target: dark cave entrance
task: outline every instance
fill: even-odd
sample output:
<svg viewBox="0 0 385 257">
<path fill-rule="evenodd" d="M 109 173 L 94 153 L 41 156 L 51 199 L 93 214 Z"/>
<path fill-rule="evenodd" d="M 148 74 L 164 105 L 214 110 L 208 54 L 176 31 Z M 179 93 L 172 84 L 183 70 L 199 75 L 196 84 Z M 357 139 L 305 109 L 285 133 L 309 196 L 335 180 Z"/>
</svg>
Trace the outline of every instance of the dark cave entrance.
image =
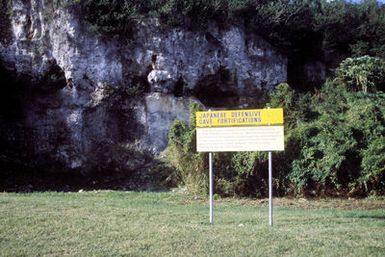
<svg viewBox="0 0 385 257">
<path fill-rule="evenodd" d="M 205 106 L 218 108 L 225 107 L 234 107 L 239 105 L 239 101 L 240 97 L 237 91 L 237 86 L 234 77 L 228 69 L 220 68 L 216 74 L 210 75 L 205 77 L 199 81 L 198 80 L 197 86 L 193 93 Z"/>
<path fill-rule="evenodd" d="M 239 101 L 239 97 L 237 93 L 232 91 L 224 90 L 221 89 L 219 85 L 212 83 L 214 84 L 210 84 L 203 87 L 198 87 L 195 94 L 198 99 L 206 106 L 211 107 L 221 108 L 222 107 L 232 107 L 237 106 Z"/>
<path fill-rule="evenodd" d="M 50 68 L 43 78 L 39 85 L 38 89 L 51 93 L 55 92 L 65 87 L 67 83 L 66 82 L 65 74 L 61 67 L 57 65 L 57 64 L 54 60 L 51 64 Z"/>
<path fill-rule="evenodd" d="M 175 97 L 182 97 L 184 93 L 184 91 L 185 83 L 182 77 L 180 77 L 176 83 L 174 88 L 173 93 Z"/>
<path fill-rule="evenodd" d="M 23 166 L 36 161 L 33 151 L 35 149 L 36 131 L 43 128 L 35 128 L 30 126 L 28 112 L 35 111 L 44 116 L 49 108 L 58 108 L 61 104 L 60 89 L 66 86 L 66 81 L 63 70 L 55 63 L 51 63 L 50 69 L 46 73 L 39 81 L 33 80 L 33 78 L 27 75 L 21 75 L 17 76 L 14 72 L 7 70 L 0 62 L 0 77 L 1 81 L 0 94 L 0 169 L 8 166 L 13 163 L 21 164 Z"/>
<path fill-rule="evenodd" d="M 0 77 L 1 81 L 0 94 L 0 120 L 2 123 L 16 121 L 23 117 L 24 99 L 27 95 L 28 84 L 23 81 L 27 81 L 28 79 L 27 77 L 23 78 L 17 80 L 16 77 L 9 72 L 0 64 Z"/>
</svg>

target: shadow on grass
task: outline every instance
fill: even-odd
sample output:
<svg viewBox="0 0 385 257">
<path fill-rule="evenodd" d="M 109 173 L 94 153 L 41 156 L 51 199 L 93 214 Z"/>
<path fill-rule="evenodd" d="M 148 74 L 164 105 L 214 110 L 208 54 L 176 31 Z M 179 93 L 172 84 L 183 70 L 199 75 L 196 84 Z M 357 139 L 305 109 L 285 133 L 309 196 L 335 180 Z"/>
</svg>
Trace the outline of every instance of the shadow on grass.
<svg viewBox="0 0 385 257">
<path fill-rule="evenodd" d="M 385 221 L 385 211 L 382 213 L 377 215 L 372 213 L 357 214 L 353 215 L 348 215 L 349 218 L 367 219 L 369 219 L 381 220 Z"/>
<path fill-rule="evenodd" d="M 155 169 L 147 167 L 137 171 L 124 171 L 118 172 L 109 170 L 101 172 L 84 174 L 79 171 L 49 171 L 42 169 L 28 167 L 21 165 L 2 165 L 0 162 L 0 192 L 24 192 L 22 193 L 52 191 L 63 192 L 76 192 L 80 190 L 107 190 L 130 191 L 165 191 L 174 186 L 174 182 L 168 177 L 172 176 L 172 170 L 168 170 L 161 172 Z M 154 163 L 154 167 L 158 164 L 160 163 Z"/>
</svg>

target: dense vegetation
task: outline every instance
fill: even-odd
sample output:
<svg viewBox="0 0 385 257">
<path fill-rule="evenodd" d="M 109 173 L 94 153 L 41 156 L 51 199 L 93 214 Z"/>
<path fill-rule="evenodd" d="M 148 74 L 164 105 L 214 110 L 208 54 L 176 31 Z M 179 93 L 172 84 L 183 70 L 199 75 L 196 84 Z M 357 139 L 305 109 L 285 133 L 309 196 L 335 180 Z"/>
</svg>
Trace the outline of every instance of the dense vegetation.
<svg viewBox="0 0 385 257">
<path fill-rule="evenodd" d="M 385 147 L 385 110 L 384 106 L 385 74 L 385 7 L 374 0 L 366 0 L 359 4 L 353 4 L 347 1 L 305 0 L 156 0 L 146 1 L 84 0 L 74 2 L 73 6 L 81 11 L 91 30 L 99 34 L 126 38 L 134 35 L 135 23 L 148 18 L 157 18 L 164 28 L 179 26 L 193 30 L 206 29 L 212 20 L 224 27 L 243 21 L 248 32 L 258 33 L 289 56 L 289 84 L 281 84 L 266 102 L 266 106 L 284 107 L 286 118 L 286 151 L 275 155 L 275 191 L 282 195 L 289 193 L 314 194 L 339 194 L 364 195 L 385 193 L 385 158 L 383 154 Z M 266 153 L 227 153 L 215 155 L 216 179 L 216 192 L 223 195 L 266 195 Z M 188 124 L 177 121 L 170 131 L 168 155 L 171 162 L 177 170 L 182 184 L 186 185 L 191 192 L 202 193 L 206 190 L 207 181 L 205 156 L 195 152 L 195 129 L 193 120 Z M 339 68 L 323 86 L 307 84 L 300 80 L 305 64 L 315 60 L 322 61 L 328 68 Z M 200 107 L 196 105 L 191 110 L 192 114 Z"/>
<path fill-rule="evenodd" d="M 224 27 L 243 22 L 248 32 L 258 33 L 289 56 L 289 84 L 280 84 L 264 103 L 266 107 L 283 107 L 285 111 L 286 151 L 274 154 L 274 189 L 279 195 L 292 194 L 312 194 L 385 195 L 385 189 L 385 5 L 380 5 L 374 0 L 367 0 L 358 5 L 341 0 L 331 1 L 319 0 L 123 0 L 73 0 L 54 2 L 59 5 L 65 3 L 83 16 L 90 30 L 100 35 L 125 39 L 133 37 L 136 23 L 149 18 L 157 18 L 165 30 L 179 25 L 192 30 L 206 29 L 212 20 Z M 265 153 L 244 152 L 215 154 L 216 192 L 225 196 L 240 195 L 266 196 L 267 182 L 267 159 Z M 169 133 L 168 157 L 170 162 L 177 170 L 180 182 L 194 193 L 204 193 L 207 189 L 207 163 L 206 156 L 195 151 L 194 114 L 189 124 L 177 120 Z M 322 86 L 316 86 L 299 81 L 304 64 L 315 60 L 323 61 L 327 67 L 338 68 Z M 0 25 L 0 39 L 3 43 L 10 36 L 9 1 L 1 0 L 0 11 L 3 15 Z M 192 115 L 201 107 L 194 104 L 191 109 Z"/>
<path fill-rule="evenodd" d="M 285 111 L 286 148 L 284 152 L 274 153 L 274 172 L 276 193 L 283 195 L 289 193 L 312 194 L 347 194 L 352 195 L 385 194 L 385 188 L 385 66 L 385 61 L 378 58 L 365 56 L 354 58 L 349 58 L 340 64 L 335 77 L 327 81 L 321 89 L 311 93 L 298 93 L 285 84 L 278 85 L 275 92 L 271 93 L 267 107 L 283 107 Z M 242 152 L 240 153 L 218 153 L 215 158 L 216 176 L 216 192 L 223 195 L 265 195 L 267 185 L 266 176 L 267 172 L 266 153 Z M 193 121 L 188 125 L 177 120 L 170 132 L 169 137 L 170 141 L 169 154 L 175 165 L 183 182 L 191 191 L 196 192 L 196 182 L 205 180 L 205 169 L 203 157 L 195 152 L 195 130 Z M 202 188 L 208 183 L 201 183 Z"/>
<path fill-rule="evenodd" d="M 381 54 L 384 58 L 385 6 L 378 4 L 376 0 L 367 0 L 360 4 L 354 4 L 341 0 L 332 1 L 320 0 L 215 0 L 151 0 L 147 1 L 137 0 L 72 0 L 72 5 L 81 9 L 84 16 L 93 30 L 101 33 L 114 34 L 125 34 L 135 22 L 148 18 L 159 18 L 164 25 L 181 26 L 187 26 L 191 28 L 201 28 L 207 26 L 208 22 L 214 20 L 225 25 L 234 21 L 234 17 L 244 17 L 247 27 L 252 30 L 257 30 L 277 44 L 282 46 L 291 47 L 305 42 L 310 43 L 316 42 L 312 47 L 322 44 L 325 49 L 334 49 L 351 47 L 350 51 L 355 54 L 360 55 L 369 53 L 374 54 Z M 317 42 L 322 38 L 324 42 Z M 308 40 L 312 38 L 312 42 Z"/>
<path fill-rule="evenodd" d="M 152 0 L 148 1 L 136 0 L 125 0 L 121 1 L 113 0 L 72 0 L 72 5 L 79 9 L 92 30 L 101 34 L 114 35 L 128 37 L 132 31 L 135 23 L 147 18 L 158 18 L 164 26 L 182 26 L 192 29 L 205 28 L 210 21 L 215 21 L 224 26 L 231 24 L 235 21 L 240 21 L 239 17 L 243 17 L 247 29 L 257 32 L 268 39 L 271 43 L 284 49 L 294 55 L 299 51 L 303 54 L 320 57 L 326 54 L 332 55 L 336 53 L 358 56 L 369 54 L 375 56 L 385 57 L 385 6 L 379 4 L 374 0 L 367 0 L 360 4 L 354 4 L 341 0 L 332 1 L 320 0 L 261 0 L 257 1 L 247 0 Z"/>
</svg>

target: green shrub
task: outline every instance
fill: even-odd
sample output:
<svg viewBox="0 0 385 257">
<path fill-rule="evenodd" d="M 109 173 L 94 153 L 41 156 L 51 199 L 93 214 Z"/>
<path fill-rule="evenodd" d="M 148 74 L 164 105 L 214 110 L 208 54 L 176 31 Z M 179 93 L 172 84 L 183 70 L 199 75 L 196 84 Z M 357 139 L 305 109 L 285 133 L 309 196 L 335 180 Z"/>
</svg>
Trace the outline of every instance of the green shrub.
<svg viewBox="0 0 385 257">
<path fill-rule="evenodd" d="M 196 141 L 195 112 L 202 108 L 197 103 L 190 106 L 190 124 L 177 120 L 173 124 L 169 131 L 169 144 L 166 152 L 169 161 L 176 170 L 179 178 L 180 185 L 185 186 L 190 193 L 199 194 L 206 194 L 208 189 L 208 162 L 207 153 L 196 153 Z M 266 163 L 266 154 L 251 152 L 241 152 L 239 153 L 215 153 L 213 159 L 215 184 L 215 193 L 223 196 L 246 195 L 261 195 L 265 194 L 265 182 L 264 174 L 260 174 L 262 170 L 267 170 Z"/>
<path fill-rule="evenodd" d="M 342 192 L 365 195 L 372 193 L 383 193 L 384 187 L 383 179 L 384 175 L 384 159 L 380 152 L 384 149 L 381 145 L 385 131 L 385 118 L 384 93 L 366 93 L 348 91 L 348 87 L 340 81 L 337 83 L 328 81 L 320 92 L 314 95 L 311 107 L 318 114 L 310 121 L 302 124 L 293 129 L 299 136 L 299 144 L 300 154 L 291 164 L 290 180 L 295 186 L 296 192 L 305 193 L 311 190 L 315 190 L 319 193 L 326 192 Z"/>
<path fill-rule="evenodd" d="M 71 6 L 79 8 L 86 21 L 88 22 L 91 31 L 104 35 L 117 35 L 125 38 L 131 34 L 136 23 L 147 18 L 158 18 L 165 26 L 182 26 L 197 29 L 206 27 L 210 20 L 216 20 L 226 22 L 234 16 L 238 11 L 252 6 L 252 1 L 248 0 L 151 0 L 147 1 L 137 0 L 125 0 L 121 1 L 113 0 L 85 0 L 81 1 L 72 1 Z"/>
<path fill-rule="evenodd" d="M 369 143 L 367 148 L 362 150 L 360 154 L 361 154 L 362 160 L 361 166 L 362 170 L 361 174 L 357 182 L 352 185 L 352 190 L 359 190 L 374 194 L 384 195 L 385 193 L 385 136 L 380 136 Z"/>
<path fill-rule="evenodd" d="M 185 186 L 190 193 L 197 194 L 203 194 L 207 192 L 207 181 L 205 157 L 203 153 L 196 153 L 195 112 L 201 108 L 198 104 L 194 103 L 190 105 L 190 125 L 180 120 L 176 120 L 171 127 L 168 134 L 169 144 L 167 150 L 166 149 L 168 159 L 171 164 L 176 169 L 181 185 Z"/>
<path fill-rule="evenodd" d="M 284 195 L 294 190 L 290 186 L 290 182 L 289 175 L 292 170 L 292 162 L 298 158 L 300 150 L 300 145 L 305 140 L 304 136 L 306 132 L 303 125 L 312 115 L 311 110 L 311 98 L 310 94 L 301 94 L 297 93 L 286 83 L 282 83 L 276 86 L 275 91 L 271 92 L 269 102 L 267 103 L 267 107 L 276 108 L 283 108 L 284 112 L 285 142 L 285 151 L 273 153 L 273 172 L 275 180 L 275 185 L 274 190 L 280 195 Z"/>
<path fill-rule="evenodd" d="M 374 92 L 378 90 L 385 91 L 385 60 L 379 58 L 367 56 L 361 56 L 363 57 L 348 58 L 342 62 L 336 71 L 336 76 L 335 80 L 344 84 L 350 89 L 357 91 L 370 92 Z"/>
<path fill-rule="evenodd" d="M 267 153 L 263 152 L 236 152 L 232 153 L 214 153 L 214 164 L 215 192 L 222 196 L 267 196 Z M 197 104 L 190 109 L 191 120 L 190 124 L 180 121 L 175 121 L 169 132 L 169 145 L 167 151 L 168 158 L 170 162 L 176 169 L 180 180 L 180 184 L 186 186 L 190 192 L 199 194 L 206 193 L 208 184 L 207 178 L 208 170 L 208 165 L 207 154 L 200 153 L 196 153 L 195 144 L 195 113 L 199 108 Z M 286 143 L 288 151 L 275 153 L 273 158 L 274 174 L 274 186 L 275 194 L 282 195 L 287 193 L 286 187 L 289 182 L 287 175 L 290 167 L 290 161 L 298 155 L 298 143 L 295 135 L 287 137 Z M 294 94 L 287 84 L 279 86 L 277 91 L 272 98 L 271 106 L 276 105 L 291 106 L 290 112 L 294 112 Z M 292 92 L 293 99 L 290 97 L 286 99 L 284 96 L 287 91 Z"/>
<path fill-rule="evenodd" d="M 382 59 L 365 56 L 358 58 L 350 58 L 341 63 L 334 80 L 328 80 L 320 90 L 316 90 L 313 94 L 301 94 L 294 91 L 286 84 L 279 84 L 275 91 L 270 94 L 270 101 L 267 106 L 284 108 L 285 117 L 285 151 L 274 154 L 274 177 L 277 184 L 275 189 L 282 194 L 290 193 L 303 194 L 339 194 L 343 193 L 355 195 L 384 194 L 385 185 L 384 180 L 385 173 L 384 168 L 383 146 L 385 131 L 385 120 L 384 93 L 379 91 L 382 87 L 384 73 Z M 363 92 L 362 80 L 356 79 L 357 74 L 366 76 L 366 84 L 369 92 Z"/>
<path fill-rule="evenodd" d="M 284 112 L 285 127 L 294 127 L 299 119 L 303 118 L 298 116 L 301 114 L 298 111 L 297 101 L 299 101 L 298 96 L 292 88 L 286 83 L 281 83 L 276 86 L 275 91 L 271 92 L 270 95 L 269 103 L 267 103 L 267 107 L 276 108 L 283 108 Z"/>
<path fill-rule="evenodd" d="M 348 60 L 342 63 L 334 80 L 328 80 L 321 89 L 311 93 L 297 93 L 287 84 L 280 84 L 270 95 L 268 107 L 284 107 L 285 131 L 285 151 L 273 153 L 273 163 L 274 191 L 276 195 L 297 194 L 323 194 L 380 195 L 385 193 L 385 160 L 384 156 L 385 114 L 385 95 L 382 91 L 365 92 L 358 90 L 352 90 L 352 86 L 358 89 L 357 83 L 342 71 L 351 69 Z M 215 192 L 224 196 L 265 196 L 267 192 L 267 154 L 263 152 L 240 152 L 236 153 L 214 153 Z M 177 122 L 170 134 L 173 144 L 178 146 L 174 152 L 181 171 L 188 171 L 187 174 L 201 174 L 200 178 L 204 177 L 207 172 L 207 161 L 203 155 L 195 153 L 195 128 L 184 123 Z M 382 75 L 382 69 L 368 69 L 368 83 L 372 83 L 372 88 L 379 89 L 378 84 Z M 207 178 L 194 182 L 191 178 L 188 183 L 203 183 L 199 186 L 207 188 Z M 368 60 L 370 61 L 374 58 L 365 57 L 353 59 L 353 61 Z M 375 58 L 373 62 L 379 64 L 379 60 Z"/>
</svg>

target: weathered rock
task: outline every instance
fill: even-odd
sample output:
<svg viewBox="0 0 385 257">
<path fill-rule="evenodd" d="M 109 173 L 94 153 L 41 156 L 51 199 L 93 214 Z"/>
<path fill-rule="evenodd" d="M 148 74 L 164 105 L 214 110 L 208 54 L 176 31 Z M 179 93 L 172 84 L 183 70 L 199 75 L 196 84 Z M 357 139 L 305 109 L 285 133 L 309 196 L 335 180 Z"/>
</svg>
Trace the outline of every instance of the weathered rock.
<svg viewBox="0 0 385 257">
<path fill-rule="evenodd" d="M 124 44 L 113 39 L 102 39 L 91 33 L 70 9 L 49 1 L 37 0 L 13 0 L 11 19 L 12 39 L 6 43 L 0 43 L 0 59 L 3 66 L 20 77 L 26 76 L 31 79 L 32 90 L 38 90 L 43 82 L 52 77 L 58 76 L 72 81 L 73 88 L 60 84 L 45 94 L 34 94 L 26 104 L 24 118 L 15 123 L 2 123 L 2 129 L 4 133 L 17 125 L 22 132 L 13 131 L 14 137 L 23 143 L 30 154 L 59 162 L 69 169 L 83 169 L 115 167 L 120 170 L 134 169 L 144 164 L 133 153 L 142 151 L 157 154 L 167 146 L 167 133 L 174 119 L 189 120 L 188 105 L 197 98 L 210 106 L 235 106 L 246 105 L 258 90 L 272 89 L 275 84 L 286 81 L 286 58 L 257 35 L 247 34 L 242 24 L 222 28 L 211 22 L 207 31 L 190 31 L 179 28 L 161 29 L 157 20 L 147 20 L 138 24 L 130 44 Z M 12 140 L 5 136 L 2 140 L 10 149 Z M 205 101 L 210 96 L 212 101 Z"/>
<path fill-rule="evenodd" d="M 149 66 L 153 69 L 147 77 L 154 91 L 169 93 L 173 93 L 173 86 L 180 78 L 184 81 L 187 92 L 195 92 L 199 81 L 208 76 L 212 76 L 224 69 L 228 70 L 234 79 L 230 82 L 234 85 L 234 91 L 241 96 L 252 94 L 263 87 L 270 89 L 279 82 L 286 81 L 286 58 L 261 38 L 256 35 L 246 35 L 243 26 L 232 26 L 227 29 L 220 29 L 214 24 L 210 25 L 208 31 L 204 33 L 173 29 L 167 32 L 162 32 L 155 22 L 141 23 L 139 27 L 139 34 L 135 36 L 134 51 L 129 52 L 125 57 L 142 66 L 145 73 L 145 68 Z"/>
<path fill-rule="evenodd" d="M 152 146 L 151 150 L 155 153 L 167 147 L 167 137 L 168 131 L 175 119 L 187 121 L 189 118 L 189 103 L 195 100 L 188 98 L 176 98 L 171 95 L 167 95 L 159 93 L 152 93 L 145 97 L 147 133 L 147 145 Z"/>
</svg>

